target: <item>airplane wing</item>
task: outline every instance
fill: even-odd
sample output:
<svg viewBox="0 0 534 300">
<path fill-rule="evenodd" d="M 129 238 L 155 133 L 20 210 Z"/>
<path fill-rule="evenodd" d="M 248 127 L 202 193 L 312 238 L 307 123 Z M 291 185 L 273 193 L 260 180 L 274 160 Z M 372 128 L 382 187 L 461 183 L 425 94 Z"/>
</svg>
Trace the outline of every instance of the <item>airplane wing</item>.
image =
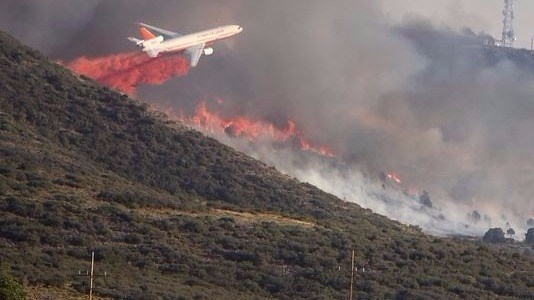
<svg viewBox="0 0 534 300">
<path fill-rule="evenodd" d="M 176 37 L 181 36 L 181 34 L 174 32 L 162 29 L 148 24 L 139 22 L 138 25 L 145 27 L 161 34 L 164 36 L 169 37 Z"/>
<path fill-rule="evenodd" d="M 205 45 L 206 44 L 199 44 L 201 45 L 196 45 L 188 48 L 186 49 L 186 53 L 188 53 L 190 58 L 190 66 L 192 67 L 196 67 L 203 53 L 203 52 Z"/>
</svg>

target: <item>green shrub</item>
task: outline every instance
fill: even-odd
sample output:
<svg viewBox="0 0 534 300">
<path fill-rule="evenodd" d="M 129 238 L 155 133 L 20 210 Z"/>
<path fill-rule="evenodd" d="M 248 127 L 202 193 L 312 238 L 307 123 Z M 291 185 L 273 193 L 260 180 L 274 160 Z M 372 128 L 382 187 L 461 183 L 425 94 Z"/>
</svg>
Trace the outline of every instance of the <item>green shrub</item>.
<svg viewBox="0 0 534 300">
<path fill-rule="evenodd" d="M 6 273 L 0 273 L 0 299 L 5 300 L 23 300 L 27 298 L 26 293 L 22 285 L 16 281 L 14 277 Z"/>
</svg>

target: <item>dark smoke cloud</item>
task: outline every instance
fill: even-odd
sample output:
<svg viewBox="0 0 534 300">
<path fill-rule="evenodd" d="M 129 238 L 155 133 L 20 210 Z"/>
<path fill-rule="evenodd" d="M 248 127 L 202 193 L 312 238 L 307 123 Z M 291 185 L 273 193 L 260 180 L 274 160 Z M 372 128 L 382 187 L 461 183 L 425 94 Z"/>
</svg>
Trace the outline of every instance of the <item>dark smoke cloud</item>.
<svg viewBox="0 0 534 300">
<path fill-rule="evenodd" d="M 95 56 L 132 50 L 134 46 L 125 40 L 126 36 L 136 34 L 135 21 L 145 21 L 165 28 L 188 32 L 236 22 L 246 29 L 240 36 L 216 45 L 214 57 L 204 57 L 198 67 L 185 77 L 174 79 L 164 86 L 140 88 L 139 94 L 144 100 L 192 111 L 199 101 L 216 96 L 225 99 L 223 115 L 245 114 L 284 126 L 289 118 L 296 121 L 305 136 L 320 143 L 331 145 L 354 170 L 351 174 L 324 171 L 322 164 L 290 169 L 291 161 L 272 158 L 267 150 L 254 150 L 257 156 L 339 195 L 345 195 L 373 208 L 382 205 L 366 196 L 379 194 L 379 188 L 369 188 L 369 192 L 356 193 L 351 186 L 352 180 L 372 185 L 370 178 L 382 170 L 394 170 L 400 173 L 405 181 L 429 190 L 434 204 L 442 208 L 449 218 L 467 221 L 467 212 L 477 210 L 491 217 L 494 227 L 509 221 L 519 229 L 530 216 L 534 191 L 534 83 L 531 58 L 522 59 L 527 66 L 511 62 L 502 52 L 484 48 L 487 37 L 433 28 L 430 22 L 420 20 L 392 26 L 387 24 L 378 1 L 321 1 L 317 0 L 255 1 L 236 0 L 224 1 L 117 0 L 113 1 L 6 1 L 0 4 L 0 27 L 57 59 L 70 60 L 81 55 Z M 406 209 L 398 218 L 432 227 L 435 219 L 431 214 L 414 214 L 414 209 Z M 330 175 L 330 179 L 319 176 L 317 168 Z M 377 208 L 379 212 L 396 213 L 386 208 Z"/>
</svg>

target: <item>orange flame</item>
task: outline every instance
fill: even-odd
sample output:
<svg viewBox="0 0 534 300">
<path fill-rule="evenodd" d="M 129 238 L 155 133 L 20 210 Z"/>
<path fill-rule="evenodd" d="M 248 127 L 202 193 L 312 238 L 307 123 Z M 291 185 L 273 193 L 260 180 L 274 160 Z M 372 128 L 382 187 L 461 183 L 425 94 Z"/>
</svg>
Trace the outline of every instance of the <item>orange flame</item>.
<svg viewBox="0 0 534 300">
<path fill-rule="evenodd" d="M 244 116 L 239 116 L 231 118 L 223 118 L 216 112 L 211 112 L 204 101 L 198 105 L 194 116 L 184 119 L 185 122 L 198 126 L 211 133 L 225 133 L 231 136 L 242 137 L 254 141 L 265 138 L 273 140 L 282 143 L 291 143 L 296 147 L 301 150 L 318 154 L 329 157 L 334 157 L 334 153 L 329 147 L 322 145 L 316 145 L 303 137 L 301 132 L 297 128 L 295 122 L 288 120 L 286 128 L 277 128 L 274 124 L 251 119 Z"/>
<path fill-rule="evenodd" d="M 393 181 L 400 185 L 402 182 L 401 178 L 399 174 L 395 172 L 390 172 L 386 174 L 386 175 L 388 179 Z"/>
<path fill-rule="evenodd" d="M 143 83 L 157 85 L 163 83 L 172 77 L 187 75 L 189 67 L 187 59 L 178 55 L 162 56 L 155 58 L 151 58 L 143 53 L 122 53 L 94 58 L 80 57 L 69 63 L 67 67 L 76 73 L 87 76 L 106 86 L 122 91 L 129 94 L 134 94 L 138 85 Z"/>
<path fill-rule="evenodd" d="M 409 186 L 405 191 L 407 195 L 411 196 L 412 197 L 419 197 L 419 196 L 421 193 L 420 189 L 416 187 L 412 186 Z"/>
</svg>

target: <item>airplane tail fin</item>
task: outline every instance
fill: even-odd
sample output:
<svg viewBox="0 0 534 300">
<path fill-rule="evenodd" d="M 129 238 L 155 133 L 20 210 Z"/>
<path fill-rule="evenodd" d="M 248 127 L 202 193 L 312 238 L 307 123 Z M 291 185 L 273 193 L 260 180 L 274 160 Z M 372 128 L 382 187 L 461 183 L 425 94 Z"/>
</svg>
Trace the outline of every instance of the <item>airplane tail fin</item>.
<svg viewBox="0 0 534 300">
<path fill-rule="evenodd" d="M 142 25 L 139 29 L 142 39 L 140 39 L 133 37 L 128 37 L 128 40 L 135 43 L 139 47 L 144 47 L 145 43 L 148 41 L 155 40 L 153 39 L 158 38 L 155 35 L 146 28 L 143 26 Z"/>
<path fill-rule="evenodd" d="M 139 30 L 141 35 L 144 41 L 145 40 L 150 40 L 156 38 L 156 36 L 154 34 L 144 27 L 140 27 Z"/>
</svg>

